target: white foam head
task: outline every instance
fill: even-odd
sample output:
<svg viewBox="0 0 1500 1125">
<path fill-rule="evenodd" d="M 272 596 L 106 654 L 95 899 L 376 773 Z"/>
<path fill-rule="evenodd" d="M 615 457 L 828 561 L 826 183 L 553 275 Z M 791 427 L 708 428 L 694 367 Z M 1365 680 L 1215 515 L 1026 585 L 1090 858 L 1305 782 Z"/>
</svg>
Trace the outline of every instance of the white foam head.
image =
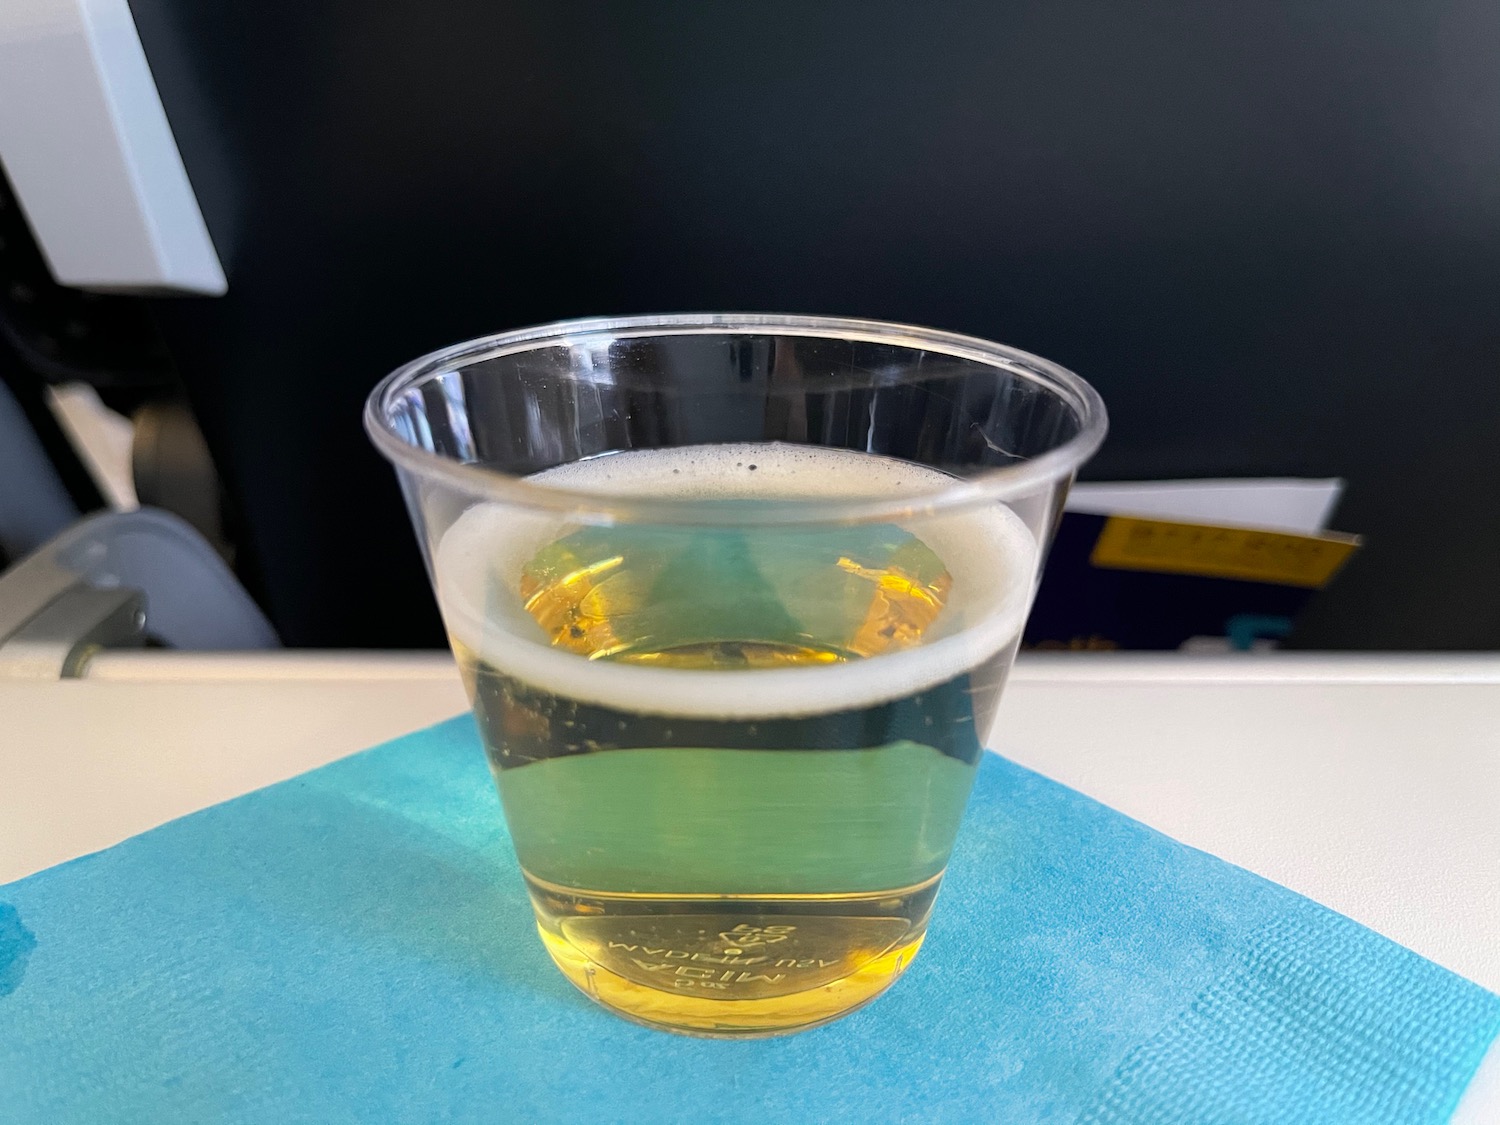
<svg viewBox="0 0 1500 1125">
<path fill-rule="evenodd" d="M 467 510 L 444 534 L 433 561 L 439 598 L 451 636 L 489 667 L 536 687 L 596 705 L 644 713 L 730 719 L 788 717 L 854 709 L 910 695 L 953 678 L 993 656 L 1015 640 L 1023 624 L 1037 564 L 1037 542 L 1021 519 L 1002 505 L 900 522 L 944 562 L 953 583 L 943 610 L 920 647 L 845 663 L 770 669 L 719 671 L 665 668 L 596 660 L 554 647 L 522 607 L 518 588 L 522 569 L 541 548 L 577 529 L 569 520 L 491 502 Z M 952 481 L 944 473 L 905 462 L 849 450 L 765 443 L 634 451 L 563 465 L 530 478 L 534 483 L 611 495 L 721 499 L 859 498 L 932 491 Z"/>
</svg>

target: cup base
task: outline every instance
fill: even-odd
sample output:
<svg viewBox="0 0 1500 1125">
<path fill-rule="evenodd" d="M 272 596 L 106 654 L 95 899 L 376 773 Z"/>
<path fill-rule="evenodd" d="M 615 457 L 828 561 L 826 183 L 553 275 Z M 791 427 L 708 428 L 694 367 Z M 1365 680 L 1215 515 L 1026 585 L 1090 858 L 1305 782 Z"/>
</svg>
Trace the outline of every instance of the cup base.
<svg viewBox="0 0 1500 1125">
<path fill-rule="evenodd" d="M 565 977 L 592 1000 L 625 1019 L 654 1029 L 695 1037 L 729 1039 L 766 1038 L 811 1029 L 841 1018 L 876 999 L 905 971 L 921 947 L 926 932 L 910 935 L 844 975 L 822 980 L 807 988 L 725 1000 L 704 994 L 715 983 L 774 990 L 792 974 L 776 970 L 792 970 L 803 961 L 777 957 L 749 968 L 708 966 L 665 955 L 680 951 L 654 945 L 655 954 L 639 950 L 629 958 L 635 976 L 657 971 L 667 980 L 699 982 L 674 988 L 642 983 L 620 971 L 618 947 L 634 943 L 614 942 L 608 965 L 588 955 L 572 941 L 539 925 L 545 948 Z M 739 981 L 741 977 L 777 977 L 783 981 Z"/>
</svg>

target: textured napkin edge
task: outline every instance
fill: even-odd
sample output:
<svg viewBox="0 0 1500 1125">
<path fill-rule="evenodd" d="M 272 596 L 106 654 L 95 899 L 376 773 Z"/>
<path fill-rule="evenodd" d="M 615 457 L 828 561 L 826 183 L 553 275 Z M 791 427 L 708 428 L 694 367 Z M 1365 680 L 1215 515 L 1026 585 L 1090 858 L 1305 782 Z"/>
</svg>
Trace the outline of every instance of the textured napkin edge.
<svg viewBox="0 0 1500 1125">
<path fill-rule="evenodd" d="M 1435 1125 L 1449 1120 L 1500 1030 L 1500 996 L 1327 908 L 1319 916 L 1283 919 L 1251 936 L 1232 969 L 1209 985 L 1157 1035 L 1131 1050 L 1075 1125 L 1199 1125 L 1204 1122 L 1255 1120 L 1358 1123 L 1362 1125 Z"/>
</svg>

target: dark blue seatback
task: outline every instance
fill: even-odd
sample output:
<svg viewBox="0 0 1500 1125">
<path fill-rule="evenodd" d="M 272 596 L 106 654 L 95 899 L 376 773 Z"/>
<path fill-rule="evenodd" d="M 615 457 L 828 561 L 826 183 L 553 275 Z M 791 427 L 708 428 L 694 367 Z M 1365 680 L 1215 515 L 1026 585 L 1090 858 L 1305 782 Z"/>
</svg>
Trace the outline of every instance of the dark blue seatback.
<svg viewBox="0 0 1500 1125">
<path fill-rule="evenodd" d="M 1343 474 L 1350 485 L 1338 526 L 1368 535 L 1368 547 L 1307 614 L 1294 641 L 1310 647 L 1500 647 L 1500 66 L 1500 11 L 1490 0 L 1336 0 L 1315 4 L 1108 3 L 1097 0 L 950 3 L 761 1 L 267 0 L 251 4 L 132 0 L 144 44 L 231 285 L 225 298 L 157 301 L 156 314 L 246 525 L 241 549 L 277 626 L 292 645 L 439 644 L 435 615 L 390 471 L 367 447 L 357 417 L 365 391 L 399 361 L 468 336 L 569 315 L 704 309 L 828 312 L 913 321 L 1000 339 L 1061 361 L 1096 383 L 1110 405 L 1114 431 L 1088 475 L 1112 478 Z"/>
</svg>

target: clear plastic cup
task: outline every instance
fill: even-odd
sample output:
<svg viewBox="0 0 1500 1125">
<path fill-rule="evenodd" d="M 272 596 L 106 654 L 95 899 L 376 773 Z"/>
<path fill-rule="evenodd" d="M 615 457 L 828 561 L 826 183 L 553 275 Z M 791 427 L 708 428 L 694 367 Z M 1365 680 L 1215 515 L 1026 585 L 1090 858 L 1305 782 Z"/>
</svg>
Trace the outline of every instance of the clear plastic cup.
<svg viewBox="0 0 1500 1125">
<path fill-rule="evenodd" d="M 917 954 L 1068 484 L 1106 432 L 1104 404 L 1081 378 L 1036 356 L 977 339 L 904 325 L 832 318 L 705 314 L 572 321 L 505 333 L 439 351 L 398 369 L 371 393 L 364 418 L 373 442 L 395 465 L 484 740 L 544 945 L 564 975 L 595 1001 L 639 1023 L 690 1034 L 743 1037 L 790 1032 L 835 1019 L 881 994 Z"/>
</svg>

